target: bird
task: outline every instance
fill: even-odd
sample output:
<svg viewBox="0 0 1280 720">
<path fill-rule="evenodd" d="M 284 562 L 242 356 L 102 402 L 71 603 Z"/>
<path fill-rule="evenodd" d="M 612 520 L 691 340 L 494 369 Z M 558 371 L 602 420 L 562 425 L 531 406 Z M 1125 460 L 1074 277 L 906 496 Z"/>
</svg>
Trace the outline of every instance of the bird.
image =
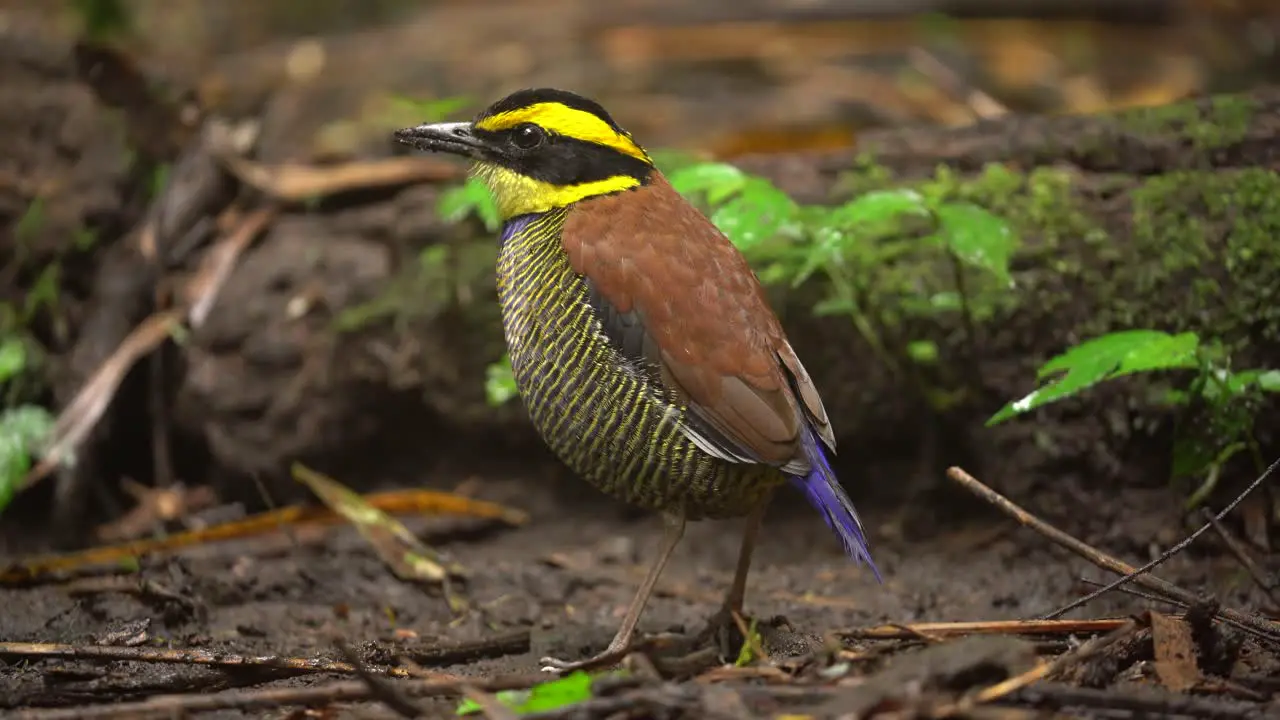
<svg viewBox="0 0 1280 720">
<path fill-rule="evenodd" d="M 394 131 L 394 140 L 419 151 L 451 154 L 471 161 L 470 175 L 486 184 L 502 219 L 496 275 L 502 326 L 516 388 L 534 428 L 563 463 L 597 489 L 624 502 L 662 513 L 664 529 L 658 552 L 606 650 L 582 660 L 542 658 L 543 670 L 556 673 L 617 663 L 631 647 L 646 603 L 690 521 L 746 517 L 737 565 L 718 616 L 742 612 L 749 569 L 765 511 L 777 487 L 790 483 L 818 510 L 852 559 L 865 563 L 880 582 L 860 518 L 829 463 L 836 446 L 832 425 L 815 385 L 789 341 L 759 279 L 743 255 L 703 212 L 675 190 L 645 149 L 594 99 L 558 87 L 517 89 L 480 112 L 472 121 L 427 123 Z"/>
</svg>

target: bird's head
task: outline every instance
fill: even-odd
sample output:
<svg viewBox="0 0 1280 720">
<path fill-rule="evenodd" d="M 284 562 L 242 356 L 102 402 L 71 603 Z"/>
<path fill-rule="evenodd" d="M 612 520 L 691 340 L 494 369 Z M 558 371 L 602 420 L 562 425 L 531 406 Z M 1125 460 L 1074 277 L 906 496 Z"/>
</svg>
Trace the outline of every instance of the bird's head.
<svg viewBox="0 0 1280 720">
<path fill-rule="evenodd" d="M 590 197 L 624 191 L 644 184 L 655 170 L 649 155 L 596 102 L 568 91 L 547 88 L 519 90 L 482 111 L 473 121 L 425 124 L 395 132 L 396 140 L 421 150 L 450 153 L 475 160 L 472 172 L 489 186 L 503 219 L 565 207 Z"/>
</svg>

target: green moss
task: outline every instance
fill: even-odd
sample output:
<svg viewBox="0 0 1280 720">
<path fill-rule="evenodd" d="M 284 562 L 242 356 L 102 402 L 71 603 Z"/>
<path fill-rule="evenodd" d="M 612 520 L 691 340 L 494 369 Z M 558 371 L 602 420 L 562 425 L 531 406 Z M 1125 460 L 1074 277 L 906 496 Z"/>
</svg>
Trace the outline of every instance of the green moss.
<svg viewBox="0 0 1280 720">
<path fill-rule="evenodd" d="M 1236 171 L 1176 172 L 1148 179 L 1133 189 L 1130 198 L 1132 205 L 1132 233 L 1124 264 L 1097 280 L 1112 286 L 1106 296 L 1119 299 L 1097 316 L 1095 331 L 1106 331 L 1139 323 L 1175 331 L 1192 330 L 1236 342 L 1280 339 L 1280 212 L 1280 174 L 1261 168 Z"/>
<path fill-rule="evenodd" d="M 1234 343 L 1280 341 L 1280 174 L 1262 169 L 1175 172 L 1138 181 L 1126 176 L 1091 178 L 1088 193 L 1127 196 L 1132 214 L 1096 216 L 1087 211 L 1075 173 L 1047 166 L 1024 172 L 990 163 L 976 176 L 964 176 L 944 165 L 929 178 L 913 182 L 898 180 L 867 156 L 841 185 L 862 192 L 896 186 L 913 188 L 933 200 L 974 202 L 1007 220 L 1023 239 L 1015 276 L 1020 287 L 1012 291 L 981 280 L 968 288 L 980 321 L 997 321 L 1019 306 L 1034 305 L 1037 314 L 1052 315 L 1056 309 L 1077 305 L 1081 286 L 1098 302 L 1072 334 L 1083 337 L 1139 326 L 1179 331 L 1193 330 Z M 1243 135 L 1253 106 L 1248 100 L 1228 97 L 1214 100 L 1213 120 L 1186 114 L 1191 105 L 1146 114 L 1146 130 L 1171 129 L 1155 122 L 1179 123 L 1201 145 L 1233 142 Z M 914 254 L 872 272 L 882 302 L 910 304 L 954 284 L 946 267 Z"/>
<path fill-rule="evenodd" d="M 1165 136 L 1176 134 L 1188 138 L 1196 149 L 1204 151 L 1219 149 L 1236 143 L 1243 139 L 1258 108 L 1256 101 L 1246 96 L 1220 95 L 1209 99 L 1207 109 L 1192 101 L 1163 106 L 1137 109 L 1126 112 L 1119 116 L 1122 126 L 1140 135 Z"/>
<path fill-rule="evenodd" d="M 451 244 L 435 244 L 424 249 L 417 255 L 417 262 L 407 263 L 387 283 L 383 292 L 367 301 L 344 308 L 334 319 L 334 329 L 340 332 L 355 332 L 389 320 L 399 325 L 431 319 L 451 307 L 459 309 L 481 322 L 487 322 L 497 314 L 487 296 L 492 291 L 494 266 L 497 253 L 496 243 L 483 232 Z"/>
<path fill-rule="evenodd" d="M 838 195 L 854 195 L 901 186 L 918 191 L 933 203 L 962 202 L 977 204 L 1005 220 L 1023 241 L 1017 253 L 1025 270 L 1017 274 L 1018 289 L 1013 291 L 985 273 L 971 273 L 966 279 L 969 308 L 976 320 L 988 321 L 1005 316 L 1030 296 L 1044 309 L 1064 305 L 1073 298 L 1060 290 L 1062 277 L 1077 277 L 1084 272 L 1076 253 L 1059 253 L 1064 244 L 1083 241 L 1108 254 L 1113 246 L 1105 229 L 1085 211 L 1070 171 L 1043 166 L 1026 173 L 998 163 L 988 163 L 978 175 L 965 176 L 945 165 L 939 166 L 931 177 L 913 181 L 895 178 L 890 170 L 877 163 L 873 155 L 859 154 L 851 171 L 840 179 Z M 936 314 L 940 309 L 957 306 L 947 300 L 955 291 L 954 268 L 929 247 L 930 252 L 916 252 L 871 270 L 872 294 L 890 316 Z M 910 235 L 913 228 L 904 225 L 902 235 Z"/>
</svg>

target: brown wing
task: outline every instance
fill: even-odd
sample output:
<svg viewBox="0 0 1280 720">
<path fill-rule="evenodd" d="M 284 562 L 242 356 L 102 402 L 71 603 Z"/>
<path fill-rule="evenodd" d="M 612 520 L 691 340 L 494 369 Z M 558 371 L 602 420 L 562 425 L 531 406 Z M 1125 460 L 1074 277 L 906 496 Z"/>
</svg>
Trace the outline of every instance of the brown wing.
<svg viewBox="0 0 1280 720">
<path fill-rule="evenodd" d="M 665 385 L 685 398 L 693 417 L 689 432 L 702 448 L 728 460 L 774 464 L 798 473 L 807 469 L 807 461 L 798 449 L 801 424 L 807 418 L 821 437 L 831 445 L 827 417 L 812 382 L 790 346 L 758 280 L 736 247 L 699 211 L 678 194 L 656 171 L 650 183 L 636 190 L 584 201 L 572 209 L 566 221 L 563 244 L 573 269 L 587 278 L 592 291 L 592 301 L 610 336 L 626 356 L 653 363 Z"/>
</svg>

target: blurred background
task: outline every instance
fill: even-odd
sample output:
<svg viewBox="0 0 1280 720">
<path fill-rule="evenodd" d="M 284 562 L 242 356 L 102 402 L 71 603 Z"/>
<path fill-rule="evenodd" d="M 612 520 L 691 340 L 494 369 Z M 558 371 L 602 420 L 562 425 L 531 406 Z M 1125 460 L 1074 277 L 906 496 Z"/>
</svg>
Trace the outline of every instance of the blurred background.
<svg viewBox="0 0 1280 720">
<path fill-rule="evenodd" d="M 268 105 L 285 147 L 270 142 L 271 152 L 332 153 L 383 140 L 389 96 L 465 99 L 468 112 L 515 88 L 532 84 L 570 87 L 596 97 L 649 145 L 695 149 L 720 154 L 850 145 L 859 129 L 912 123 L 961 124 L 1003 112 L 1068 113 L 1166 103 L 1194 93 L 1242 89 L 1276 76 L 1280 4 L 1266 0 L 623 0 L 603 3 L 574 0 L 99 0 L 54 1 L 2 0 L 2 22 L 14 25 L 22 15 L 66 32 L 111 38 L 153 70 L 195 87 L 207 106 L 242 112 Z"/>
<path fill-rule="evenodd" d="M 1257 0 L 554 0 L 0 0 L 0 38 L 4 46 L 0 201 L 9 324 L 48 363 L 31 362 L 24 400 L 63 408 L 155 306 L 152 300 L 190 280 L 205 251 L 170 258 L 160 270 L 131 239 L 155 212 L 157 193 L 200 175 L 175 171 L 193 151 L 202 119 L 250 121 L 256 174 L 234 170 L 241 196 L 182 211 L 226 235 L 253 209 L 281 202 L 261 239 L 242 246 L 206 324 L 172 353 L 168 369 L 138 367 L 86 444 L 86 460 L 25 502 L 94 509 L 100 521 L 117 516 L 136 499 L 116 486 L 118 478 L 152 481 L 157 441 L 172 454 L 173 474 L 194 484 L 230 476 L 220 488 L 260 502 L 261 489 L 246 479 L 280 477 L 293 459 L 327 457 L 354 482 L 376 475 L 412 485 L 429 476 L 446 485 L 506 459 L 509 466 L 494 473 L 538 477 L 563 474 L 528 431 L 516 402 L 495 407 L 485 399 L 485 369 L 502 354 L 493 300 L 491 228 L 443 222 L 436 204 L 442 188 L 460 182 L 459 165 L 436 159 L 417 160 L 418 181 L 371 181 L 377 172 L 356 162 L 405 154 L 388 140 L 390 130 L 435 118 L 465 118 L 513 89 L 534 85 L 566 87 L 596 98 L 648 147 L 726 159 L 854 149 L 869 132 L 961 126 L 1012 114 L 1065 115 L 1166 104 L 1207 93 L 1250 90 L 1280 78 L 1280 3 Z M 847 372 L 846 358 L 821 341 L 838 320 L 803 328 L 813 302 L 788 318 L 853 450 L 893 456 L 889 476 L 939 476 L 938 465 L 964 460 L 964 448 L 937 447 L 953 433 L 921 431 L 919 403 L 885 377 Z M 978 428 L 986 413 L 1034 384 L 1033 354 L 1059 352 L 1081 338 L 1066 324 L 1008 351 L 1009 368 L 981 372 L 986 394 L 953 427 Z M 263 200 L 265 168 L 293 162 L 304 172 L 327 168 L 354 178 L 346 188 Z M 1090 417 L 1081 436 L 1057 445 L 1058 456 L 1087 456 L 1117 475 L 1129 457 Z M 1167 481 L 1168 442 L 1139 448 L 1159 461 L 1130 476 Z M 1047 431 L 1028 432 L 1008 441 L 1045 457 Z M 1128 218 L 1100 205 L 1110 229 L 1127 233 Z M 395 442 L 396 449 L 373 452 L 368 443 Z M 399 458 L 399 471 L 369 466 Z"/>
<path fill-rule="evenodd" d="M 426 121 L 466 118 L 516 88 L 557 85 L 595 98 L 654 155 L 724 159 L 754 174 L 752 191 L 815 226 L 757 243 L 754 261 L 837 429 L 837 470 L 865 520 L 886 585 L 849 563 L 799 493 L 778 493 L 758 556 L 752 612 L 785 614 L 807 631 L 860 621 L 1028 616 L 1088 590 L 1059 555 L 945 477 L 956 464 L 1063 530 L 1137 563 L 1172 544 L 1259 474 L 1280 442 L 1280 314 L 1280 122 L 1280 1 L 1218 0 L 0 0 L 0 558 L 123 541 L 180 538 L 275 506 L 318 501 L 290 472 L 300 462 L 361 493 L 403 488 L 412 501 L 395 506 L 474 572 L 469 587 L 501 622 L 473 614 L 463 634 L 581 616 L 616 622 L 619 599 L 661 532 L 659 519 L 594 492 L 551 457 L 501 376 L 503 351 L 493 277 L 496 223 L 469 192 L 462 163 L 393 145 L 390 131 Z M 349 605 L 368 638 L 398 622 L 446 638 L 456 626 L 446 605 L 394 583 L 369 552 L 338 544 L 302 552 L 265 520 L 259 546 L 145 561 L 142 570 L 206 598 L 215 621 L 172 625 L 267 653 L 298 652 Z M 1040 365 L 1087 339 L 1144 327 L 1216 344 L 1177 372 L 1124 377 L 994 428 L 985 423 L 1000 408 L 1035 390 Z M 51 586 L 3 604 L 0 637 L 57 640 L 137 614 L 131 605 L 62 605 L 62 590 Z M 713 521 L 693 527 L 670 571 L 685 588 L 707 589 L 735 562 L 738 535 Z M 1172 581 L 1228 589 L 1224 604 L 1254 592 L 1226 552 L 1185 553 L 1160 569 Z M 869 214 L 819 226 L 874 191 L 901 200 L 972 223 L 882 230 Z M 497 533 L 490 524 L 430 516 L 416 494 L 434 490 L 509 505 L 528 526 Z M 1227 523 L 1275 568 L 1280 496 L 1256 492 Z M 656 627 L 685 626 L 720 599 L 671 590 L 657 601 Z M 40 485 L 18 487 L 55 438 Z M 1113 594 L 1108 609 L 1127 616 L 1133 600 Z M 627 577 L 607 586 L 592 578 L 599 567 Z M 1188 100 L 1172 109 L 1089 116 Z M 127 546 L 115 568 L 140 567 Z M 30 673 L 33 698 L 47 684 Z"/>
</svg>

